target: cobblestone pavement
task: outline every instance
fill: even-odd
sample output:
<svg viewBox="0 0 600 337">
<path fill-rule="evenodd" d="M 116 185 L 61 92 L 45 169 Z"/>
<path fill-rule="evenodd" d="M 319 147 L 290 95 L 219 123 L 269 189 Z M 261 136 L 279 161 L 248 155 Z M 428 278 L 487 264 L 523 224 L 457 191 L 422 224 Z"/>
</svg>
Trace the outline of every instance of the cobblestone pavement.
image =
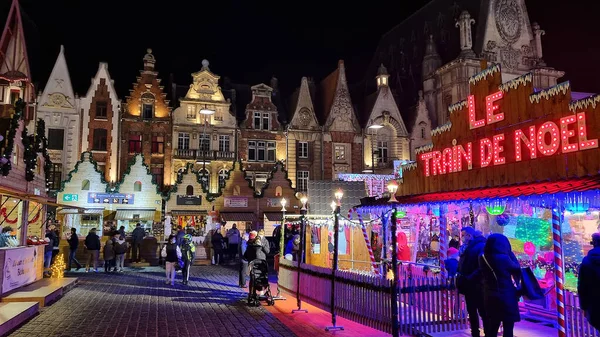
<svg viewBox="0 0 600 337">
<path fill-rule="evenodd" d="M 169 336 L 217 336 L 221 337 L 236 336 L 295 336 L 290 330 L 262 307 L 248 307 L 245 302 L 246 290 L 237 287 L 237 271 L 217 266 L 193 266 L 188 287 L 177 283 L 174 287 L 165 284 L 164 270 L 153 266 L 140 271 L 128 271 L 121 274 L 89 273 L 71 273 L 78 278 L 80 283 L 55 303 L 41 310 L 40 314 L 11 334 L 10 337 L 57 336 L 61 337 L 82 336 L 89 337 L 112 336 L 152 336 L 156 337 Z"/>
</svg>

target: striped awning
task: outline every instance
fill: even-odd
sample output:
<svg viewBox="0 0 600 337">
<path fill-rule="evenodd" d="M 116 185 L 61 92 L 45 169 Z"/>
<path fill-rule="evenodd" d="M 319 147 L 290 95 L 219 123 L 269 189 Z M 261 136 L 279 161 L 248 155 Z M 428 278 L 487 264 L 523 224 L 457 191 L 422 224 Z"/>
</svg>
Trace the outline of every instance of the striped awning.
<svg viewBox="0 0 600 337">
<path fill-rule="evenodd" d="M 257 218 L 254 213 L 250 212 L 221 212 L 223 213 L 220 213 L 222 221 L 230 221 L 249 222 L 257 222 Z"/>
<path fill-rule="evenodd" d="M 172 216 L 183 216 L 202 215 L 206 215 L 208 211 L 204 210 L 171 210 L 170 212 Z"/>
<path fill-rule="evenodd" d="M 115 217 L 115 220 L 150 221 L 153 221 L 156 210 L 154 209 L 117 209 Z"/>
<path fill-rule="evenodd" d="M 283 213 L 281 212 L 264 212 L 264 215 L 268 221 L 272 221 L 281 222 L 283 217 Z"/>
<path fill-rule="evenodd" d="M 60 210 L 59 209 L 58 214 L 87 214 L 85 215 L 91 214 L 102 215 L 104 211 L 104 208 L 88 208 L 84 209 L 78 208 L 64 208 Z"/>
</svg>

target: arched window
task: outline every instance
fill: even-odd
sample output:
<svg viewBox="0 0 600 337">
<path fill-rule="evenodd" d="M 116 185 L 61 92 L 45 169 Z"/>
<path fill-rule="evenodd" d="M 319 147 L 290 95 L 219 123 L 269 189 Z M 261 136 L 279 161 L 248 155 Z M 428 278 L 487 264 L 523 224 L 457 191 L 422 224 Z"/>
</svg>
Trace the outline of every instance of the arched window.
<svg viewBox="0 0 600 337">
<path fill-rule="evenodd" d="M 281 186 L 277 186 L 275 190 L 275 195 L 278 197 L 282 196 L 282 188 Z"/>
<path fill-rule="evenodd" d="M 134 192 L 141 192 L 142 188 L 142 183 L 140 181 L 136 181 L 134 184 Z"/>
<path fill-rule="evenodd" d="M 90 190 L 90 181 L 86 179 L 82 181 L 82 185 L 81 189 L 84 190 Z"/>
<path fill-rule="evenodd" d="M 238 185 L 234 186 L 233 193 L 234 196 L 239 196 L 240 194 L 240 187 L 241 186 Z"/>
<path fill-rule="evenodd" d="M 219 172 L 219 187 L 221 187 L 221 188 L 225 187 L 226 181 L 228 174 L 228 170 L 226 169 L 221 169 Z"/>
<path fill-rule="evenodd" d="M 149 93 L 144 93 L 141 97 L 141 114 L 143 119 L 152 119 L 154 114 L 154 112 L 155 98 L 153 94 Z"/>
<path fill-rule="evenodd" d="M 186 188 L 186 195 L 190 196 L 193 195 L 194 195 L 194 189 L 192 185 L 188 185 Z"/>
<path fill-rule="evenodd" d="M 201 169 L 199 172 L 200 180 L 202 184 L 206 190 L 209 190 L 210 184 L 210 174 L 208 170 L 206 169 Z"/>
</svg>

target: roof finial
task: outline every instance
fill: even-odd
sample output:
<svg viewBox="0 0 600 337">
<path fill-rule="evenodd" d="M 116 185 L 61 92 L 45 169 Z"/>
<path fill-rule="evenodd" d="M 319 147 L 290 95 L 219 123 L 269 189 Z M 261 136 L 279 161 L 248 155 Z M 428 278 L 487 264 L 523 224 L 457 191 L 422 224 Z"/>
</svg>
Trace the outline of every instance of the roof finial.
<svg viewBox="0 0 600 337">
<path fill-rule="evenodd" d="M 209 70 L 209 61 L 207 59 L 203 59 L 202 62 L 202 70 Z"/>
<path fill-rule="evenodd" d="M 471 18 L 470 14 L 466 10 L 461 13 L 454 27 L 459 27 L 460 33 L 461 54 L 470 56 L 474 56 L 474 53 L 472 49 L 472 31 L 471 27 L 475 22 L 475 20 Z"/>
<path fill-rule="evenodd" d="M 144 70 L 151 71 L 155 68 L 154 67 L 156 61 L 153 55 L 152 54 L 152 50 L 151 48 L 147 48 L 147 52 L 144 57 L 143 59 L 144 63 Z"/>
</svg>

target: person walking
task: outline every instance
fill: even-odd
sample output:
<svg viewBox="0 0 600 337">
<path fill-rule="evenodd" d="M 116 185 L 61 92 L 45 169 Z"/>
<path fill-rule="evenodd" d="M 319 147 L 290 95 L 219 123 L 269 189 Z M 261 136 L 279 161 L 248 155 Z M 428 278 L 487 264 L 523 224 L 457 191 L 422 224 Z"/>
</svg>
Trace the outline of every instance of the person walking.
<svg viewBox="0 0 600 337">
<path fill-rule="evenodd" d="M 52 260 L 53 249 L 54 243 L 53 245 L 55 234 L 51 228 L 47 227 L 45 236 L 45 240 L 47 243 L 45 247 L 44 248 L 44 276 L 49 277 L 50 277 L 50 268 Z"/>
<path fill-rule="evenodd" d="M 240 254 L 239 277 L 239 288 L 245 288 L 247 287 L 246 283 L 248 274 L 248 261 L 244 257 L 247 249 L 249 238 L 249 234 L 245 233 L 241 239 L 241 244 L 238 246 L 240 247 L 238 253 Z"/>
<path fill-rule="evenodd" d="M 174 286 L 176 269 L 176 264 L 178 264 L 182 256 L 181 249 L 176 243 L 176 235 L 171 235 L 168 240 L 168 242 L 163 248 L 161 254 L 162 257 L 165 258 L 166 276 L 167 280 L 166 280 L 165 284 Z"/>
<path fill-rule="evenodd" d="M 229 258 L 233 261 L 236 257 L 238 252 L 238 248 L 240 239 L 240 232 L 237 228 L 237 226 L 234 222 L 231 229 L 227 231 L 228 245 L 228 250 Z"/>
<path fill-rule="evenodd" d="M 483 290 L 481 282 L 481 275 L 479 267 L 479 257 L 483 252 L 486 240 L 480 232 L 471 227 L 464 227 L 461 231 L 464 248 L 461 249 L 462 253 L 458 262 L 457 277 L 457 286 L 459 293 L 464 294 L 469 319 L 472 337 L 479 337 L 481 333 L 480 330 L 479 317 L 482 318 L 484 332 L 486 331 L 487 321 L 483 300 Z"/>
<path fill-rule="evenodd" d="M 132 262 L 140 262 L 141 260 L 140 248 L 144 238 L 146 234 L 145 230 L 142 228 L 140 223 L 138 222 L 135 229 L 133 230 L 132 235 L 132 253 L 131 258 Z"/>
<path fill-rule="evenodd" d="M 224 246 L 224 242 L 223 237 L 220 231 L 216 230 L 212 235 L 211 238 L 212 246 L 213 246 L 215 265 L 218 265 L 224 263 L 224 258 L 223 254 Z"/>
<path fill-rule="evenodd" d="M 485 312 L 487 316 L 487 327 L 485 333 L 486 336 L 497 336 L 501 323 L 503 327 L 503 337 L 513 337 L 514 323 L 520 321 L 520 315 L 518 302 L 520 297 L 517 289 L 513 282 L 513 278 L 519 284 L 521 276 L 521 269 L 518 261 L 513 252 L 509 241 L 507 237 L 501 234 L 492 234 L 488 237 L 484 248 L 484 252 L 479 258 L 479 264 L 482 276 L 483 284 L 483 296 Z"/>
<path fill-rule="evenodd" d="M 101 244 L 99 236 L 96 233 L 96 229 L 92 228 L 86 237 L 84 243 L 84 245 L 87 251 L 88 256 L 86 266 L 86 271 L 87 273 L 93 266 L 94 272 L 98 272 L 97 266 L 100 248 L 101 248 Z"/>
<path fill-rule="evenodd" d="M 586 319 L 595 329 L 600 330 L 600 289 L 598 286 L 600 283 L 600 233 L 593 233 L 591 243 L 593 247 L 584 258 L 579 268 L 578 287 L 577 285 L 580 304 L 580 308 L 584 311 Z"/>
<path fill-rule="evenodd" d="M 183 242 L 181 246 L 181 251 L 183 264 L 182 271 L 182 279 L 183 277 L 182 284 L 187 285 L 189 281 L 189 276 L 190 268 L 193 263 L 195 256 L 195 252 L 196 248 L 194 243 L 192 241 L 192 235 L 186 234 L 183 238 Z"/>
<path fill-rule="evenodd" d="M 104 246 L 103 252 L 104 264 L 104 269 L 105 273 L 111 272 L 113 270 L 115 262 L 115 254 L 113 242 L 113 238 L 111 237 L 109 238 L 108 238 Z"/>
<path fill-rule="evenodd" d="M 115 270 L 118 272 L 123 272 L 125 255 L 129 247 L 129 245 L 126 241 L 124 235 L 119 235 L 117 239 L 115 240 L 114 245 L 115 257 L 116 265 Z"/>
<path fill-rule="evenodd" d="M 76 228 L 71 228 L 71 233 L 68 240 L 67 239 L 69 246 L 69 259 L 68 266 L 67 270 L 70 271 L 72 267 L 72 263 L 74 262 L 77 266 L 76 270 L 79 270 L 82 266 L 76 258 L 76 254 L 79 244 L 79 238 L 76 232 Z"/>
<path fill-rule="evenodd" d="M 212 243 L 212 236 L 215 230 L 211 229 L 206 235 L 203 244 L 207 258 L 210 263 L 210 264 L 214 264 L 213 250 Z"/>
</svg>

